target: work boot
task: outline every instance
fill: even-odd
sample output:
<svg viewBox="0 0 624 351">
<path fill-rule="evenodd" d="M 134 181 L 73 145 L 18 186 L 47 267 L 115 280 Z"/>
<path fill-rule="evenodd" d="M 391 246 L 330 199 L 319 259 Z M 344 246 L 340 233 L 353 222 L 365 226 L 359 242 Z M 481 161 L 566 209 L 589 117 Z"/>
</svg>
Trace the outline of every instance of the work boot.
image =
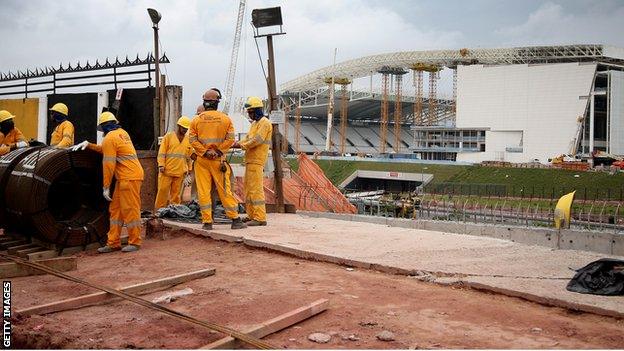
<svg viewBox="0 0 624 351">
<path fill-rule="evenodd" d="M 240 217 L 238 217 L 232 220 L 231 230 L 232 229 L 243 229 L 247 227 L 247 225 L 242 221 Z"/>
<path fill-rule="evenodd" d="M 139 250 L 139 246 L 133 245 L 128 245 L 124 247 L 123 247 L 121 251 L 124 252 L 134 252 Z"/>
<path fill-rule="evenodd" d="M 249 222 L 253 220 L 249 217 L 245 217 L 241 219 L 243 220 L 242 221 L 246 223 L 247 222 Z"/>
<path fill-rule="evenodd" d="M 212 230 L 213 228 L 213 227 L 212 223 L 204 223 L 202 227 L 203 230 Z"/>
<path fill-rule="evenodd" d="M 247 223 L 247 226 L 266 226 L 267 224 L 267 222 L 266 221 L 262 221 L 252 220 Z"/>
<path fill-rule="evenodd" d="M 107 245 L 99 248 L 97 250 L 98 253 L 110 253 L 114 251 L 120 250 L 120 248 L 118 247 L 111 247 Z"/>
</svg>

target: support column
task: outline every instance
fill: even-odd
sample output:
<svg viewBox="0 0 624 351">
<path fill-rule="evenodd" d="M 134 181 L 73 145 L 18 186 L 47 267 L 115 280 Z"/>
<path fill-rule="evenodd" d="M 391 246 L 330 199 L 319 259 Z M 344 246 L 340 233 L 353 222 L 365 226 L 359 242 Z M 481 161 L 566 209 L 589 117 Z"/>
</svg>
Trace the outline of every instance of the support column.
<svg viewBox="0 0 624 351">
<path fill-rule="evenodd" d="M 381 139 L 380 144 L 380 153 L 385 153 L 386 151 L 387 126 L 388 120 L 388 96 L 389 74 L 384 72 L 382 75 L 382 95 L 381 112 L 380 135 Z"/>
<path fill-rule="evenodd" d="M 437 121 L 436 111 L 437 107 L 437 81 L 439 77 L 437 69 L 433 69 L 429 71 L 429 97 L 428 112 L 427 125 L 434 125 Z"/>
<path fill-rule="evenodd" d="M 300 133 L 301 125 L 301 106 L 300 101 L 299 99 L 297 106 L 295 114 L 295 151 L 297 154 L 301 152 L 300 147 L 300 139 L 301 131 Z"/>
<path fill-rule="evenodd" d="M 594 150 L 594 144 L 595 122 L 595 94 L 592 90 L 590 97 L 590 120 L 589 141 L 589 153 L 591 154 Z"/>
<path fill-rule="evenodd" d="M 398 74 L 395 77 L 396 84 L 395 89 L 395 98 L 394 121 L 394 130 L 395 138 L 394 149 L 395 153 L 400 153 L 401 149 L 401 137 L 402 115 L 402 75 Z"/>
<path fill-rule="evenodd" d="M 342 156 L 346 153 L 346 135 L 347 123 L 348 103 L 347 88 L 347 84 L 341 84 L 341 101 L 340 118 L 341 116 L 340 125 L 340 131 L 341 137 L 340 150 Z"/>
</svg>

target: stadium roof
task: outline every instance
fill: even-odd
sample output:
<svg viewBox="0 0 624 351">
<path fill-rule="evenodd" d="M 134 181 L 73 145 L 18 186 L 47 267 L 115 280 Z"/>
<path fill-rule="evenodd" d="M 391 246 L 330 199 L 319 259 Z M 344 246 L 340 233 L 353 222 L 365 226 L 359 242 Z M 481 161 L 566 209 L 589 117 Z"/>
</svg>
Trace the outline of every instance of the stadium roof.
<svg viewBox="0 0 624 351">
<path fill-rule="evenodd" d="M 597 44 L 582 44 L 576 45 L 542 46 L 486 49 L 481 48 L 473 49 L 398 52 L 367 56 L 339 63 L 319 69 L 282 84 L 281 93 L 292 93 L 317 89 L 327 85 L 326 80 L 332 77 L 351 80 L 372 75 L 383 69 L 394 68 L 409 69 L 417 64 L 425 64 L 449 67 L 454 67 L 458 65 L 475 64 L 497 65 L 512 64 L 529 64 L 575 62 L 599 62 L 619 65 L 624 67 L 624 49 L 616 47 Z"/>
</svg>

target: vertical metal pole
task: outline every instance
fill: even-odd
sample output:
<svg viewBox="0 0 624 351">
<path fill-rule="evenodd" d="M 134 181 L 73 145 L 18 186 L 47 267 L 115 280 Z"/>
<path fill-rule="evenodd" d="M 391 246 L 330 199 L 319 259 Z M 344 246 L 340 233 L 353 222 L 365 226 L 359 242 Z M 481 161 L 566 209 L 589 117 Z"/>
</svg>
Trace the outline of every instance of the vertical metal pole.
<svg viewBox="0 0 624 351">
<path fill-rule="evenodd" d="M 337 48 L 335 48 L 334 55 L 332 72 L 331 83 L 329 89 L 329 97 L 327 118 L 326 141 L 325 147 L 325 151 L 328 152 L 331 150 L 332 143 L 331 139 L 333 123 L 334 105 L 335 81 L 335 64 L 336 58 Z"/>
<path fill-rule="evenodd" d="M 154 32 L 154 48 L 155 57 L 154 55 L 155 63 L 155 93 L 153 105 L 153 119 L 154 141 L 153 145 L 154 145 L 155 150 L 158 146 L 158 138 L 160 134 L 160 117 L 161 113 L 160 104 L 160 81 L 159 58 L 158 33 L 158 27 L 155 23 L 153 26 Z"/>
<path fill-rule="evenodd" d="M 25 98 L 28 98 L 28 78 L 25 78 Z"/>
<path fill-rule="evenodd" d="M 117 84 L 117 71 L 115 66 L 113 69 L 114 85 L 116 91 L 118 87 Z"/>
<path fill-rule="evenodd" d="M 279 138 L 280 140 L 280 134 L 278 124 L 273 124 L 272 139 L 272 154 L 274 166 L 274 175 L 277 213 L 285 213 L 282 178 L 282 171 L 280 147 Z M 268 82 L 270 106 L 270 110 L 273 111 L 277 109 L 276 83 L 273 42 L 272 35 L 267 36 L 268 56 L 268 67 L 269 73 Z"/>
</svg>

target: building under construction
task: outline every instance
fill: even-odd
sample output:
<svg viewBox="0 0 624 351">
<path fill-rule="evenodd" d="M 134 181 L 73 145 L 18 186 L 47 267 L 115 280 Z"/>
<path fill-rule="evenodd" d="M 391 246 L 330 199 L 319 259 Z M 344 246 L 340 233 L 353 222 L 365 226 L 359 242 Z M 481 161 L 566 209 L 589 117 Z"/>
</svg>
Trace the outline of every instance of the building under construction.
<svg viewBox="0 0 624 351">
<path fill-rule="evenodd" d="M 542 162 L 561 154 L 588 154 L 597 149 L 613 154 L 624 154 L 624 49 L 603 45 L 552 46 L 400 52 L 362 57 L 319 69 L 285 83 L 281 87 L 281 97 L 290 117 L 286 135 L 293 151 L 309 153 L 326 152 L 342 154 L 393 154 L 398 157 L 476 162 L 487 161 L 529 162 L 537 160 Z M 453 90 L 444 97 L 438 93 L 441 74 L 447 70 L 447 90 Z M 334 118 L 328 118 L 330 105 L 336 105 Z"/>
</svg>

